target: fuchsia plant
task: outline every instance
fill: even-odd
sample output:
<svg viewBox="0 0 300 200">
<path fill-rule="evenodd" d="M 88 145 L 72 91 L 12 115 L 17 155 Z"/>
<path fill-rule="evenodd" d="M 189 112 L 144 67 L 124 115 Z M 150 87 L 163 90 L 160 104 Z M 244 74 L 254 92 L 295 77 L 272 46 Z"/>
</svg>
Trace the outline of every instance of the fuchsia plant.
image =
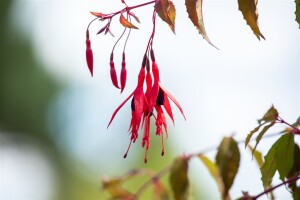
<svg viewBox="0 0 300 200">
<path fill-rule="evenodd" d="M 174 124 L 174 119 L 170 103 L 169 98 L 173 101 L 185 118 L 183 111 L 179 103 L 161 83 L 159 73 L 159 69 L 155 59 L 153 47 L 153 42 L 155 34 L 157 12 L 155 8 L 152 17 L 153 29 L 148 42 L 143 59 L 140 71 L 138 75 L 138 81 L 137 86 L 135 89 L 115 111 L 112 115 L 111 119 L 109 122 L 108 127 L 109 127 L 117 113 L 126 102 L 132 97 L 131 102 L 131 120 L 129 130 L 131 135 L 130 138 L 130 142 L 127 150 L 124 156 L 126 158 L 130 148 L 131 144 L 137 140 L 139 130 L 144 129 L 144 134 L 142 140 L 142 145 L 145 149 L 145 154 L 144 161 L 147 162 L 147 156 L 150 145 L 150 126 L 151 118 L 154 119 L 156 127 L 156 135 L 161 136 L 162 140 L 162 150 L 161 155 L 164 155 L 164 134 L 168 137 L 168 132 L 166 118 L 164 112 L 164 108 Z M 114 61 L 114 49 L 128 28 L 131 29 L 137 29 L 137 27 L 131 23 L 131 17 L 132 17 L 139 22 L 139 20 L 135 14 L 130 11 L 132 9 L 150 4 L 156 2 L 154 1 L 132 7 L 128 7 L 126 3 L 122 1 L 126 6 L 124 9 L 118 12 L 110 14 L 105 14 L 92 12 L 97 18 L 103 21 L 108 20 L 107 24 L 97 33 L 99 34 L 103 32 L 112 34 L 110 30 L 110 26 L 111 20 L 115 15 L 120 14 L 120 22 L 125 28 L 123 32 L 113 47 L 110 57 L 110 75 L 113 85 L 118 89 L 124 90 L 126 83 L 127 72 L 125 58 L 125 49 L 130 32 L 128 33 L 124 47 L 122 58 L 122 67 L 120 73 L 120 79 L 118 79 Z M 91 74 L 93 77 L 93 62 L 92 51 L 89 36 L 89 26 L 96 19 L 92 20 L 87 29 L 87 48 L 86 52 L 87 64 Z M 150 65 L 149 57 L 151 57 L 152 65 Z M 172 30 L 174 30 L 174 19 L 173 22 Z M 157 4 L 156 7 L 162 7 Z M 126 18 L 122 15 L 125 14 Z"/>
<path fill-rule="evenodd" d="M 179 156 L 169 165 L 157 173 L 147 170 L 134 170 L 118 178 L 107 179 L 103 181 L 103 188 L 110 193 L 113 199 L 137 200 L 150 184 L 154 189 L 155 199 L 169 199 L 169 195 L 164 185 L 160 180 L 164 175 L 169 174 L 169 183 L 175 200 L 186 200 L 189 196 L 189 182 L 188 173 L 189 161 L 194 158 L 199 159 L 208 170 L 218 187 L 223 200 L 231 199 L 229 193 L 240 165 L 240 153 L 239 144 L 245 144 L 245 147 L 250 149 L 260 169 L 262 184 L 264 191 L 256 195 L 251 195 L 247 192 L 242 193 L 241 200 L 255 200 L 266 194 L 270 194 L 271 199 L 273 199 L 273 190 L 284 185 L 290 189 L 294 199 L 300 199 L 300 188 L 296 183 L 300 178 L 300 148 L 293 137 L 300 134 L 300 116 L 294 124 L 288 123 L 280 117 L 278 112 L 273 105 L 258 122 L 258 126 L 249 132 L 245 140 L 237 141 L 232 137 L 224 137 L 219 146 L 195 153 Z M 156 29 L 156 16 L 160 17 L 175 33 L 175 26 L 176 8 L 171 0 L 155 0 L 133 6 L 128 6 L 125 1 L 121 0 L 125 7 L 119 11 L 108 14 L 103 14 L 99 12 L 91 12 L 96 18 L 89 23 L 86 33 L 86 58 L 88 69 L 93 77 L 93 55 L 90 38 L 89 27 L 94 21 L 99 20 L 107 23 L 96 34 L 111 34 L 111 23 L 113 18 L 119 15 L 119 23 L 124 26 L 124 31 L 118 39 L 112 49 L 109 62 L 111 80 L 113 85 L 122 92 L 126 86 L 127 74 L 125 55 L 125 48 L 132 29 L 137 29 L 132 20 L 139 22 L 139 18 L 131 10 L 153 4 L 152 24 L 153 28 L 145 50 L 137 80 L 137 86 L 133 91 L 117 108 L 112 115 L 107 127 L 110 126 L 116 115 L 126 102 L 131 101 L 131 119 L 129 127 L 130 141 L 124 159 L 128 154 L 132 143 L 136 142 L 140 132 L 143 132 L 142 145 L 145 150 L 144 162 L 147 163 L 150 144 L 151 119 L 156 123 L 156 135 L 161 136 L 162 146 L 161 155 L 165 154 L 164 143 L 165 137 L 168 137 L 168 128 L 165 113 L 169 116 L 174 125 L 174 120 L 170 100 L 175 104 L 185 119 L 183 110 L 178 102 L 162 84 L 158 65 L 154 53 L 153 46 Z M 238 0 L 239 8 L 243 16 L 257 38 L 265 38 L 259 29 L 258 22 L 257 0 Z M 213 46 L 206 33 L 204 26 L 202 10 L 202 0 L 185 0 L 188 16 L 193 24 L 206 41 Z M 283 124 L 287 126 L 279 133 L 267 136 L 281 136 L 272 146 L 269 151 L 264 157 L 256 148 L 268 130 L 277 124 Z M 130 192 L 121 185 L 128 180 L 142 174 L 150 174 L 150 178 L 135 192 Z M 121 68 L 120 73 L 116 71 L 114 60 L 114 49 L 129 28 L 123 50 Z M 296 20 L 300 25 L 300 0 L 296 0 Z M 272 180 L 276 172 L 278 172 L 282 183 L 272 186 Z M 204 155 L 210 151 L 217 149 L 217 153 L 214 161 Z M 256 142 L 254 149 L 250 144 L 257 133 Z"/>
</svg>

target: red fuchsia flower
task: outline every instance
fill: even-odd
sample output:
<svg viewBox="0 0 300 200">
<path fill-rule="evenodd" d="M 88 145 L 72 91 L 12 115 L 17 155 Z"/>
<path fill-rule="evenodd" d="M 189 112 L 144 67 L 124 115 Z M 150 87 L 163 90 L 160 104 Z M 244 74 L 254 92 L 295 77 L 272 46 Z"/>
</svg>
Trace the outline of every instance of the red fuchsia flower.
<svg viewBox="0 0 300 200">
<path fill-rule="evenodd" d="M 151 48 L 150 56 L 151 54 L 152 66 L 152 72 L 154 80 L 154 82 L 151 90 L 148 97 L 147 97 L 149 104 L 149 114 L 153 113 L 153 109 L 154 107 L 157 113 L 156 120 L 156 135 L 160 135 L 162 138 L 162 155 L 164 155 L 164 143 L 163 128 L 164 128 L 166 135 L 168 137 L 168 133 L 166 119 L 163 111 L 162 106 L 164 107 L 167 113 L 173 122 L 174 124 L 174 120 L 170 103 L 169 98 L 173 101 L 180 111 L 185 119 L 186 119 L 182 109 L 179 103 L 178 102 L 172 95 L 162 84 L 160 80 L 159 71 L 159 69 L 156 63 L 153 50 Z"/>
<path fill-rule="evenodd" d="M 115 111 L 112 116 L 108 126 L 109 127 L 115 116 L 125 103 L 132 97 L 131 108 L 132 112 L 132 116 L 130 124 L 129 130 L 131 134 L 130 143 L 128 148 L 124 156 L 124 158 L 126 158 L 132 142 L 134 143 L 138 137 L 138 131 L 140 127 L 141 122 L 144 115 L 147 114 L 148 107 L 148 103 L 144 93 L 143 88 L 145 77 L 145 61 L 146 59 L 144 58 L 143 64 L 138 76 L 138 83 L 136 88 Z"/>
<path fill-rule="evenodd" d="M 87 30 L 86 33 L 86 60 L 89 70 L 91 74 L 92 77 L 93 75 L 93 53 L 91 47 L 91 42 L 89 38 L 89 30 Z"/>
</svg>

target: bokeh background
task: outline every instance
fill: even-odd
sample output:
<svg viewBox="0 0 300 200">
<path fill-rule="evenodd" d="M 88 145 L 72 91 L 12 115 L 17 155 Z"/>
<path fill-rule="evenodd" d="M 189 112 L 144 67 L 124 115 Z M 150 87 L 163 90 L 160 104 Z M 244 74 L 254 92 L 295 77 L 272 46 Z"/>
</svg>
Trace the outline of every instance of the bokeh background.
<svg viewBox="0 0 300 200">
<path fill-rule="evenodd" d="M 259 23 L 266 40 L 260 41 L 255 37 L 238 10 L 237 2 L 221 0 L 204 1 L 204 17 L 207 32 L 211 40 L 220 50 L 217 50 L 205 42 L 195 29 L 187 17 L 183 2 L 174 0 L 177 9 L 176 36 L 172 33 L 167 25 L 158 18 L 154 47 L 163 83 L 179 101 L 184 109 L 187 119 L 184 120 L 174 106 L 175 127 L 170 123 L 170 130 L 165 157 L 160 157 L 160 138 L 152 137 L 148 164 L 143 163 L 144 150 L 141 149 L 140 141 L 133 145 L 128 158 L 122 159 L 130 139 L 127 133 L 130 117 L 130 105 L 128 104 L 120 111 L 109 129 L 105 128 L 113 111 L 134 89 L 137 75 L 151 30 L 151 6 L 136 10 L 135 14 L 140 18 L 139 30 L 133 30 L 127 48 L 128 83 L 122 95 L 111 84 L 109 74 L 109 55 L 116 38 L 95 34 L 102 26 L 101 22 L 94 23 L 91 28 L 91 35 L 95 64 L 94 77 L 91 78 L 85 63 L 85 32 L 88 22 L 93 18 L 88 11 L 113 12 L 123 7 L 120 1 L 94 0 L 0 0 L 0 189 L 0 200 L 91 200 L 108 198 L 101 188 L 101 177 L 106 176 L 119 176 L 134 168 L 162 169 L 176 156 L 185 153 L 197 152 L 220 143 L 222 137 L 234 134 L 237 139 L 244 139 L 250 130 L 255 127 L 257 119 L 273 104 L 279 111 L 281 116 L 289 122 L 294 122 L 300 114 L 300 33 L 299 26 L 295 21 L 295 3 L 291 0 L 272 0 L 259 1 Z M 242 190 L 254 195 L 264 190 L 260 181 L 260 173 L 249 152 L 241 146 L 241 167 L 234 183 L 231 194 L 234 198 L 240 196 Z M 217 187 L 202 164 L 197 160 L 192 160 L 190 168 L 190 175 L 192 186 L 191 193 L 198 199 L 220 199 Z M 258 148 L 265 154 L 276 138 L 263 140 Z M 122 46 L 123 40 L 115 51 L 116 68 L 120 69 Z M 282 188 L 275 191 L 275 195 L 280 199 L 290 199 L 290 193 Z M 123 29 L 116 18 L 112 24 L 112 31 L 117 37 Z M 142 180 L 130 182 L 127 187 L 136 191 Z M 141 199 L 151 199 L 151 189 Z M 127 0 L 128 5 L 138 4 L 133 0 Z M 207 155 L 213 159 L 215 155 L 215 150 Z M 278 125 L 273 132 L 282 128 Z"/>
</svg>

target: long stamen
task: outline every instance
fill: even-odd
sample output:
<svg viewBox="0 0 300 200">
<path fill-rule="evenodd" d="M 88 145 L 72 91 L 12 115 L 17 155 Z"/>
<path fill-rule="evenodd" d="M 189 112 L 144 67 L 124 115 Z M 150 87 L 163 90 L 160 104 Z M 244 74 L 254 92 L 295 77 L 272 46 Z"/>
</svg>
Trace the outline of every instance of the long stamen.
<svg viewBox="0 0 300 200">
<path fill-rule="evenodd" d="M 164 134 L 163 133 L 161 134 L 162 140 L 162 150 L 161 155 L 164 156 Z"/>
<path fill-rule="evenodd" d="M 123 157 L 126 158 L 127 156 L 132 143 L 132 140 L 130 140 L 130 143 L 126 152 Z"/>
</svg>

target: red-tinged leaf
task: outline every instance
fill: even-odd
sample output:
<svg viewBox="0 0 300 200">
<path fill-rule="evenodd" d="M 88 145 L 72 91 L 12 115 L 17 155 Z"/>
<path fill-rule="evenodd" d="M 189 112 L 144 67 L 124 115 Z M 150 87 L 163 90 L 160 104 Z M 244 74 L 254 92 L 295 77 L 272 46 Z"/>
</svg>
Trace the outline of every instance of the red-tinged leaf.
<svg viewBox="0 0 300 200">
<path fill-rule="evenodd" d="M 124 17 L 122 13 L 120 15 L 120 22 L 124 27 L 128 28 L 139 29 L 137 27 L 130 22 Z"/>
<path fill-rule="evenodd" d="M 190 19 L 199 32 L 207 42 L 213 46 L 218 49 L 218 48 L 211 43 L 210 39 L 209 39 L 204 26 L 203 16 L 202 9 L 202 0 L 185 0 L 185 4 L 187 9 L 188 15 Z"/>
<path fill-rule="evenodd" d="M 134 92 L 132 92 L 121 104 L 114 112 L 112 115 L 112 116 L 108 124 L 107 129 L 109 127 L 115 116 L 125 103 L 133 96 Z"/>
<path fill-rule="evenodd" d="M 132 12 L 129 12 L 129 15 L 133 17 L 139 24 L 140 22 L 140 21 L 138 17 Z"/>
<path fill-rule="evenodd" d="M 114 65 L 114 63 L 112 60 L 110 63 L 110 70 L 111 80 L 113 84 L 116 88 L 120 89 L 118 82 L 117 75 Z"/>
<path fill-rule="evenodd" d="M 222 195 L 222 199 L 228 199 L 229 197 L 229 191 L 234 181 L 236 175 L 238 171 L 240 160 L 240 154 L 237 142 L 231 137 L 224 137 L 220 145 L 219 144 L 218 152 L 216 156 L 216 163 L 219 169 L 224 185 L 224 191 Z"/>
<path fill-rule="evenodd" d="M 106 15 L 99 12 L 90 12 L 91 14 L 102 19 L 102 18 L 106 17 L 104 16 Z"/>
<path fill-rule="evenodd" d="M 183 116 L 186 121 L 186 118 L 184 114 L 183 110 L 180 105 L 178 101 L 173 96 L 162 84 L 163 83 L 159 82 L 159 85 L 161 88 L 167 95 L 174 103 L 178 108 Z"/>
<path fill-rule="evenodd" d="M 174 33 L 175 33 L 175 22 L 176 12 L 174 4 L 169 0 L 157 0 L 154 7 L 156 11 L 160 18 L 168 24 Z"/>
<path fill-rule="evenodd" d="M 239 8 L 240 11 L 242 12 L 243 16 L 247 23 L 249 25 L 253 32 L 260 41 L 260 37 L 262 37 L 264 40 L 265 38 L 262 34 L 259 29 L 258 22 L 258 15 L 257 6 L 258 0 L 238 0 Z"/>
<path fill-rule="evenodd" d="M 188 162 L 189 160 L 185 157 L 179 157 L 174 160 L 171 170 L 169 178 L 170 183 L 174 197 L 175 200 L 184 200 L 188 199 L 189 182 L 188 175 Z"/>
<path fill-rule="evenodd" d="M 296 9 L 295 13 L 296 17 L 296 21 L 298 24 L 300 29 L 300 0 L 295 0 L 295 5 Z"/>
</svg>

